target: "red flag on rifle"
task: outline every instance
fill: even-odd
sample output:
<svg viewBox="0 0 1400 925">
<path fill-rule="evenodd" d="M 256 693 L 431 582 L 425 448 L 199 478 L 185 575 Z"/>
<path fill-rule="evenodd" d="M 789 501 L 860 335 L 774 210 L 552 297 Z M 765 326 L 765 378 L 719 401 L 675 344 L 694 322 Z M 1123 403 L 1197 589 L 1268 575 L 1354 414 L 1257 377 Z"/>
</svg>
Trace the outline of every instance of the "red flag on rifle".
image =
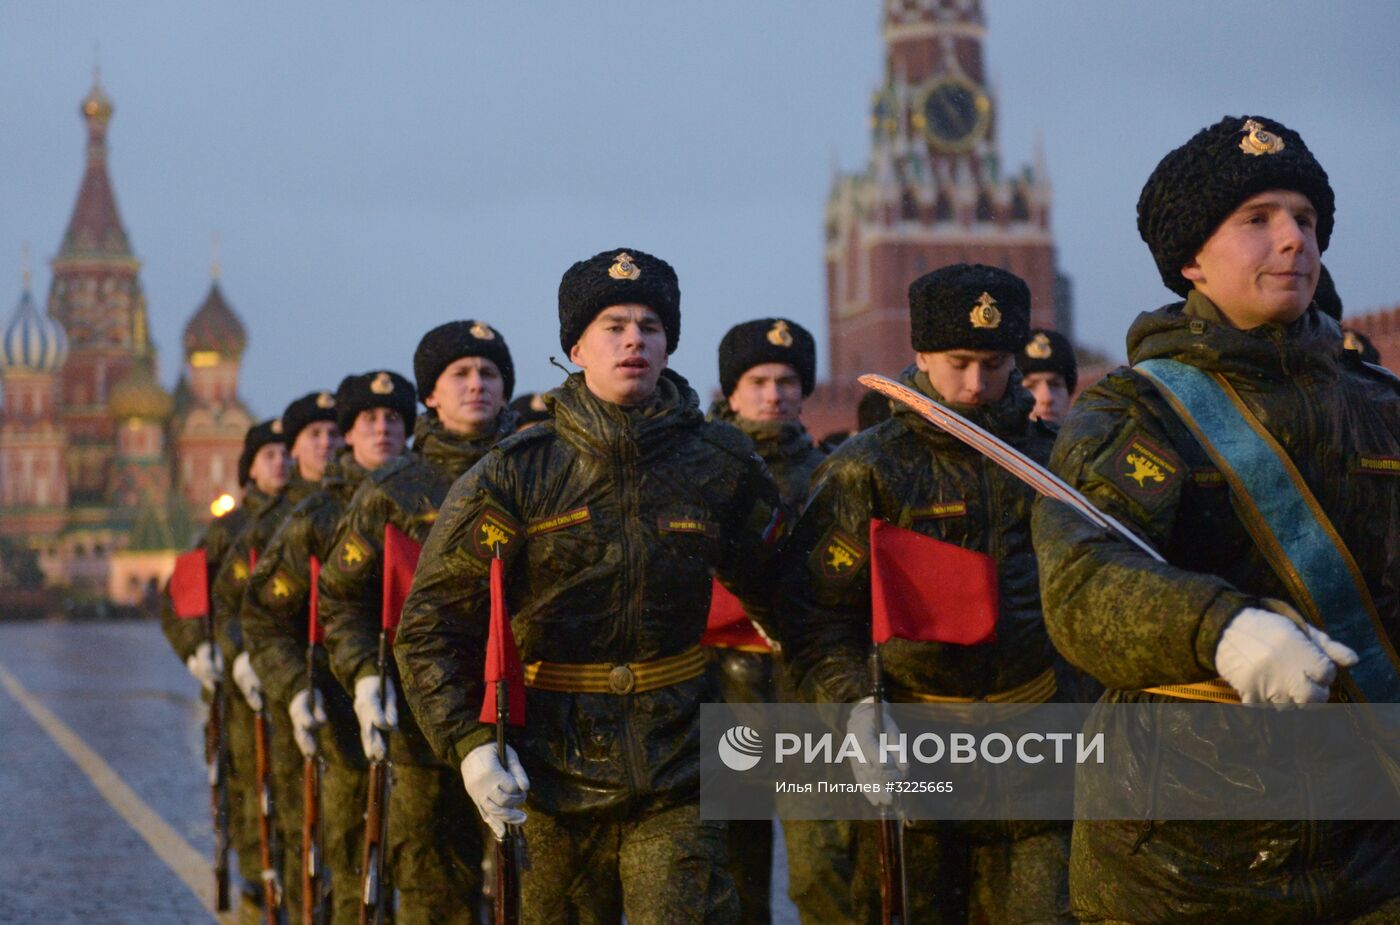
<svg viewBox="0 0 1400 925">
<path fill-rule="evenodd" d="M 739 599 L 725 588 L 717 579 L 712 579 L 712 595 L 705 633 L 701 641 L 701 645 L 754 651 L 771 652 L 771 646 L 748 617 Z"/>
<path fill-rule="evenodd" d="M 992 557 L 895 526 L 879 519 L 872 519 L 870 529 L 872 609 L 872 641 L 882 644 L 893 637 L 906 640 L 973 645 L 993 640 L 999 607 L 996 567 Z"/>
<path fill-rule="evenodd" d="M 385 527 L 383 574 L 383 599 L 382 628 L 388 633 L 388 642 L 392 644 L 411 585 L 422 547 L 390 522 Z"/>
<path fill-rule="evenodd" d="M 176 558 L 173 572 L 168 586 L 174 612 L 179 619 L 202 619 L 209 614 L 208 566 L 206 550 L 201 547 L 180 555 Z"/>
<path fill-rule="evenodd" d="M 319 621 L 319 603 L 318 582 L 320 570 L 320 561 L 314 554 L 309 560 L 310 587 L 309 594 L 309 609 L 308 640 L 311 645 L 321 645 L 324 640 L 324 634 Z"/>
<path fill-rule="evenodd" d="M 484 673 L 485 694 L 479 718 L 480 723 L 497 723 L 497 682 L 505 681 L 508 693 L 507 719 L 510 724 L 524 726 L 526 701 L 523 669 L 514 639 L 506 604 L 504 586 L 504 562 L 499 558 L 492 558 L 490 570 L 490 621 Z"/>
</svg>

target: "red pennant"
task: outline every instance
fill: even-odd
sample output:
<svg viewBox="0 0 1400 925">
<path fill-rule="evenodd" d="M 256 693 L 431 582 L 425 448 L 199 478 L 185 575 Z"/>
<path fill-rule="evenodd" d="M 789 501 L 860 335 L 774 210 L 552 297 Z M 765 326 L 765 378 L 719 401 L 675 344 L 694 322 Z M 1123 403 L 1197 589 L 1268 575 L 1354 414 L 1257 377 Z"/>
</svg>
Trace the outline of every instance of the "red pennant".
<svg viewBox="0 0 1400 925">
<path fill-rule="evenodd" d="M 994 640 L 999 604 L 996 564 L 991 557 L 896 526 L 873 518 L 870 527 L 872 611 L 872 639 L 878 644 L 896 638 L 907 640 L 972 645 Z"/>
<path fill-rule="evenodd" d="M 309 607 L 308 640 L 310 645 L 319 645 L 323 643 L 324 635 L 319 619 L 319 599 L 318 584 L 320 569 L 319 559 L 313 555 L 309 561 L 310 586 L 309 595 Z"/>
<path fill-rule="evenodd" d="M 483 723 L 494 724 L 498 721 L 497 710 L 497 684 L 504 680 L 507 690 L 507 723 L 524 727 L 526 700 L 523 669 L 515 642 L 505 600 L 503 560 L 498 557 L 491 560 L 490 577 L 490 622 L 484 672 L 485 693 L 479 719 Z"/>
<path fill-rule="evenodd" d="M 390 645 L 392 645 L 413 578 L 422 547 L 390 522 L 385 527 L 383 574 L 383 597 L 382 628 L 387 632 Z"/>
<path fill-rule="evenodd" d="M 250 572 L 255 569 L 258 558 L 258 550 L 251 548 L 249 550 L 249 564 Z"/>
<path fill-rule="evenodd" d="M 712 594 L 706 629 L 701 645 L 755 651 L 772 652 L 771 646 L 748 617 L 739 599 L 725 588 L 717 579 L 712 579 Z"/>
<path fill-rule="evenodd" d="M 175 614 L 179 619 L 202 619 L 209 614 L 208 566 L 206 550 L 201 547 L 177 556 L 168 589 Z"/>
</svg>

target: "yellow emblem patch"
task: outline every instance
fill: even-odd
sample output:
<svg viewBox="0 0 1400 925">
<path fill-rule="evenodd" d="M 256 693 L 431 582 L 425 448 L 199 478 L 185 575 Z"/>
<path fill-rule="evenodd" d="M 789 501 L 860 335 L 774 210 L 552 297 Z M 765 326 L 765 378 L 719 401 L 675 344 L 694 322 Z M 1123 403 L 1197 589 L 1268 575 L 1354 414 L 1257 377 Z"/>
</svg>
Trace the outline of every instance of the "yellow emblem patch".
<svg viewBox="0 0 1400 925">
<path fill-rule="evenodd" d="M 843 581 L 853 576 L 864 563 L 868 553 L 865 547 L 854 537 L 839 528 L 832 527 L 814 550 L 816 565 L 821 575 L 830 580 Z"/>
<path fill-rule="evenodd" d="M 1042 332 L 1036 334 L 1024 349 L 1028 357 L 1039 360 L 1045 360 L 1051 358 L 1053 351 L 1052 345 L 1047 335 Z"/>
<path fill-rule="evenodd" d="M 383 395 L 391 394 L 394 390 L 395 386 L 388 372 L 379 371 L 369 385 L 372 393 Z"/>
<path fill-rule="evenodd" d="M 245 581 L 249 577 L 250 571 L 249 566 L 241 559 L 236 559 L 231 566 L 231 572 L 234 579 L 241 583 Z"/>
<path fill-rule="evenodd" d="M 778 320 L 766 334 L 767 341 L 774 346 L 785 347 L 792 347 L 794 340 L 788 322 L 784 320 Z"/>
<path fill-rule="evenodd" d="M 633 258 L 627 252 L 620 252 L 608 270 L 608 275 L 614 280 L 637 280 L 641 274 L 640 268 L 633 262 Z"/>
<path fill-rule="evenodd" d="M 995 329 L 999 327 L 1002 317 L 995 300 L 989 293 L 984 291 L 971 311 L 970 320 L 973 327 L 979 329 Z"/>
<path fill-rule="evenodd" d="M 368 550 L 356 536 L 350 535 L 342 544 L 336 560 L 344 571 L 355 571 L 362 567 L 367 558 Z"/>
<path fill-rule="evenodd" d="M 495 507 L 488 506 L 478 516 L 471 526 L 471 539 L 475 552 L 479 558 L 488 559 L 495 557 L 498 551 L 502 557 L 506 556 L 520 532 L 520 525 L 511 517 Z"/>
<path fill-rule="evenodd" d="M 1260 123 L 1252 119 L 1247 119 L 1240 131 L 1245 132 L 1245 137 L 1240 141 L 1239 148 L 1243 153 L 1253 156 L 1271 155 L 1282 151 L 1285 146 L 1283 140 L 1274 133 L 1269 131 Z"/>
<path fill-rule="evenodd" d="M 1140 436 L 1134 436 L 1117 452 L 1113 465 L 1114 482 L 1139 494 L 1155 495 L 1163 491 L 1180 474 L 1179 464 L 1173 461 L 1174 457 L 1169 452 Z"/>
<path fill-rule="evenodd" d="M 284 599 L 290 597 L 291 591 L 290 582 L 283 575 L 279 574 L 272 579 L 271 586 L 271 592 L 275 598 Z"/>
<path fill-rule="evenodd" d="M 495 333 L 486 323 L 479 321 L 474 321 L 470 328 L 470 332 L 475 339 L 488 341 L 495 339 Z"/>
</svg>

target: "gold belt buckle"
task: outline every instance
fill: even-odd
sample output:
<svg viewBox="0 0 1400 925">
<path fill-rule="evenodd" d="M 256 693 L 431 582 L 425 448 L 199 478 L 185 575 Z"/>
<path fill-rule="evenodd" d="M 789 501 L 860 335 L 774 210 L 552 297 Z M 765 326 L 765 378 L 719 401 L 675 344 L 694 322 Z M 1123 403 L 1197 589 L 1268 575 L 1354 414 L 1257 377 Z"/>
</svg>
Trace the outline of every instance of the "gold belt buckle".
<svg viewBox="0 0 1400 925">
<path fill-rule="evenodd" d="M 632 669 L 626 665 L 614 665 L 608 675 L 608 682 L 609 690 L 615 694 L 628 694 L 634 690 L 636 683 L 636 678 Z"/>
</svg>

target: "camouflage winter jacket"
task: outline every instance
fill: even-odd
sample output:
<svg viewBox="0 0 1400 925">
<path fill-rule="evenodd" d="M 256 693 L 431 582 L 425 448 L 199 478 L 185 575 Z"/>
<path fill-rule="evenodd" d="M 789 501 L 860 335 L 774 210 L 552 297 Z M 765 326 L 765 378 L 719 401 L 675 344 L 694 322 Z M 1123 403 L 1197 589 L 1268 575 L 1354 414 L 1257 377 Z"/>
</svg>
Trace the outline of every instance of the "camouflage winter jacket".
<svg viewBox="0 0 1400 925">
<path fill-rule="evenodd" d="M 337 526 L 331 552 L 321 566 L 319 596 L 320 613 L 332 671 L 345 689 L 352 694 L 357 679 L 378 673 L 378 642 L 382 624 L 383 548 L 386 524 L 392 524 L 415 542 L 424 543 L 453 482 L 480 460 L 490 448 L 513 431 L 517 415 L 507 410 L 500 413 L 495 431 L 474 439 L 446 430 L 433 412 L 417 418 L 412 454 L 383 465 L 365 477 L 353 495 Z M 394 760 L 419 765 L 437 764 L 411 712 L 399 698 L 399 726 L 390 743 Z M 387 674 L 400 691 L 397 668 L 390 657 Z"/>
<path fill-rule="evenodd" d="M 1038 503 L 1033 522 L 1049 631 L 1064 656 L 1106 684 L 1110 703 L 1165 699 L 1139 690 L 1217 678 L 1214 656 L 1223 629 L 1241 608 L 1290 597 L 1232 509 L 1231 491 L 1186 427 L 1144 376 L 1122 367 L 1089 388 L 1071 410 L 1054 448 L 1053 467 L 1059 475 L 1154 546 L 1168 561 L 1157 563 L 1128 543 L 1091 526 L 1058 501 Z M 1127 337 L 1130 362 L 1164 357 L 1224 375 L 1288 454 L 1354 556 L 1392 639 L 1400 630 L 1400 480 L 1384 461 L 1400 459 L 1400 380 L 1343 350 L 1338 325 L 1313 308 L 1289 326 L 1270 324 L 1246 332 L 1229 327 L 1208 300 L 1194 292 L 1189 300 L 1138 316 Z M 1400 826 L 1389 823 L 1387 822 L 1076 823 L 1071 872 L 1076 913 L 1090 920 L 1109 918 L 1139 922 L 1328 921 L 1349 919 L 1384 897 L 1400 893 Z M 1231 733 L 1219 711 L 1203 711 L 1203 717 L 1169 732 L 1172 749 L 1192 753 Z"/>
<path fill-rule="evenodd" d="M 210 589 L 216 638 L 226 663 L 231 666 L 234 658 L 244 650 L 241 614 L 243 595 L 256 557 L 260 555 L 276 529 L 295 505 L 315 491 L 318 485 L 305 480 L 294 473 L 285 488 L 250 516 L 244 528 L 234 540 L 220 564 Z"/>
<path fill-rule="evenodd" d="M 243 598 L 241 614 L 245 643 L 263 687 L 273 701 L 284 704 L 307 685 L 306 651 L 308 647 L 311 557 L 323 563 L 330 554 L 337 525 L 350 498 L 366 474 L 347 449 L 328 467 L 318 490 L 297 505 L 282 522 L 259 556 Z M 316 647 L 314 683 L 326 700 L 328 709 L 349 710 L 351 700 L 340 684 L 331 678 L 324 646 Z"/>
<path fill-rule="evenodd" d="M 488 575 L 495 540 L 508 560 L 506 597 L 522 661 L 619 665 L 675 656 L 696 647 L 705 629 L 713 572 L 766 622 L 776 536 L 783 520 L 776 488 L 746 439 L 730 426 L 703 421 L 695 395 L 682 378 L 667 370 L 649 402 L 630 410 L 591 395 L 578 373 L 545 398 L 554 417 L 503 442 L 453 488 L 423 553 L 395 647 L 409 699 L 437 753 L 455 767 L 471 749 L 491 741 L 494 727 L 478 723 L 490 603 Z M 709 688 L 703 676 L 648 692 L 571 694 L 529 689 L 526 727 L 513 738 L 532 783 L 531 803 L 548 811 L 564 812 L 681 803 L 698 794 L 699 707 Z"/>
<path fill-rule="evenodd" d="M 799 513 L 806 500 L 809 481 L 816 468 L 826 457 L 826 453 L 816 446 L 804 426 L 799 422 L 759 422 L 741 418 L 730 410 L 727 401 L 721 399 L 712 405 L 708 416 L 710 420 L 725 422 L 738 428 L 753 442 L 755 451 L 764 462 L 779 490 L 785 508 L 794 514 Z"/>
<path fill-rule="evenodd" d="M 211 591 L 220 567 L 229 550 L 253 517 L 273 500 L 250 484 L 240 506 L 210 522 L 194 548 L 202 548 L 206 551 L 207 579 Z M 163 632 L 181 661 L 187 660 L 201 642 L 205 641 L 204 621 L 196 619 L 181 619 L 175 616 L 168 583 L 162 594 L 160 619 Z"/>
<path fill-rule="evenodd" d="M 915 693 L 983 698 L 1028 683 L 1053 667 L 1053 652 L 1042 621 L 1035 555 L 1029 538 L 1033 491 L 1001 468 L 899 404 L 892 418 L 847 440 L 817 469 L 807 505 L 784 552 L 783 595 L 790 604 L 781 633 L 791 684 L 804 699 L 820 703 L 849 703 L 868 695 L 872 685 L 866 664 L 871 645 L 870 521 L 874 518 L 992 557 L 996 565 L 1000 609 L 993 641 L 973 646 L 892 640 L 882 647 L 887 697 L 896 701 Z M 1001 401 L 982 407 L 948 405 L 1038 462 L 1047 459 L 1054 435 L 1048 426 L 1027 420 L 1033 399 L 1014 381 Z M 937 395 L 924 375 L 909 368 L 902 379 L 932 398 Z"/>
</svg>

